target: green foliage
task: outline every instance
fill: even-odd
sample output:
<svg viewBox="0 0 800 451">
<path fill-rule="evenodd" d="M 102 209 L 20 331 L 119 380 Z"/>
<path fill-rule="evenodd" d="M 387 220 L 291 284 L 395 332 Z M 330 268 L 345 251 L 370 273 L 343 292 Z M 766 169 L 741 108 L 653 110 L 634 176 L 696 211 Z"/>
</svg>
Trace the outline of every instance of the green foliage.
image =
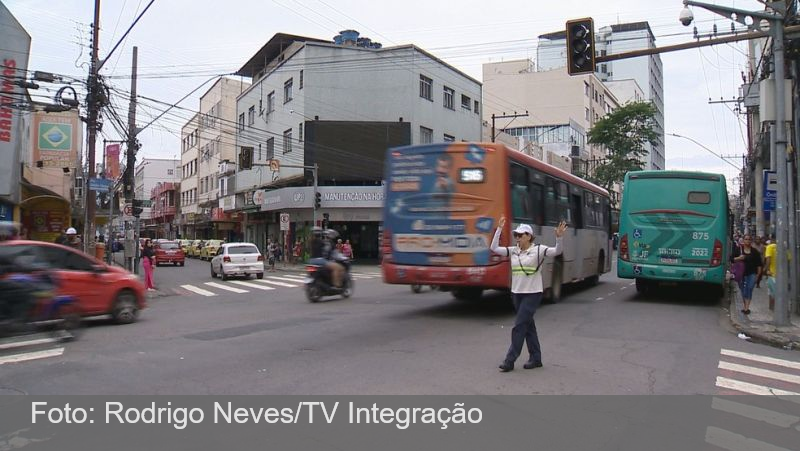
<svg viewBox="0 0 800 451">
<path fill-rule="evenodd" d="M 656 144 L 658 136 L 654 129 L 656 124 L 655 120 L 656 108 L 649 102 L 632 102 L 621 107 L 597 121 L 588 133 L 588 143 L 603 146 L 607 149 L 607 158 L 597 166 L 594 172 L 588 179 L 597 184 L 609 190 L 617 183 L 622 183 L 626 172 L 642 169 L 641 157 L 646 153 L 645 147 L 647 143 Z"/>
</svg>

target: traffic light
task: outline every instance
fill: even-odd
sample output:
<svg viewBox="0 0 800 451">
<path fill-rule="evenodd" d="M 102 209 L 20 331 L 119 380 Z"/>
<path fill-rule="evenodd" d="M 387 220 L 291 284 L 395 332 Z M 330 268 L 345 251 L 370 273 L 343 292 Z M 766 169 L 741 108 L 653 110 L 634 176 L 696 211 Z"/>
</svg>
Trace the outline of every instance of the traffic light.
<svg viewBox="0 0 800 451">
<path fill-rule="evenodd" d="M 240 153 L 240 170 L 247 170 L 252 169 L 253 165 L 253 157 L 254 147 L 246 147 L 242 146 Z"/>
<path fill-rule="evenodd" d="M 593 18 L 584 18 L 582 19 L 570 20 L 566 24 L 567 64 L 569 75 L 589 74 L 595 72 L 595 58 L 594 37 Z"/>
<path fill-rule="evenodd" d="M 322 208 L 321 207 L 321 194 L 320 192 L 316 192 L 315 194 L 314 205 L 316 209 Z"/>
<path fill-rule="evenodd" d="M 132 213 L 134 217 L 139 217 L 143 211 L 143 208 L 135 205 L 132 208 Z"/>
<path fill-rule="evenodd" d="M 133 216 L 138 217 L 140 216 L 143 211 L 143 208 L 148 205 L 146 204 L 150 201 L 146 201 L 141 199 L 133 199 L 132 204 L 132 212 Z"/>
</svg>

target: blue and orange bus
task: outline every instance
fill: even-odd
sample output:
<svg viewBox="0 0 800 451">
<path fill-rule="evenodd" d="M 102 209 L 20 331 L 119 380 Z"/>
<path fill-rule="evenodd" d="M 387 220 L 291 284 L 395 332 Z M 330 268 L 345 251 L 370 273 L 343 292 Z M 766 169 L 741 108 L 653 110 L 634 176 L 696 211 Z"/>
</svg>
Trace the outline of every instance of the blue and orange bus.
<svg viewBox="0 0 800 451">
<path fill-rule="evenodd" d="M 564 238 L 564 254 L 543 264 L 543 280 L 547 297 L 553 301 L 560 300 L 563 284 L 585 280 L 595 281 L 610 268 L 611 245 L 610 236 L 610 203 L 607 191 L 573 175 L 501 144 L 464 142 L 421 145 L 388 149 L 385 170 L 386 187 L 382 247 L 382 266 L 384 281 L 391 284 L 436 285 L 462 299 L 479 298 L 486 289 L 507 290 L 510 286 L 510 273 L 506 258 L 492 254 L 488 248 L 500 216 L 509 218 L 500 245 L 509 245 L 510 230 L 520 223 L 532 224 L 538 242 L 554 245 L 554 227 L 563 219 L 571 227 Z"/>
<path fill-rule="evenodd" d="M 618 277 L 635 279 L 638 292 L 645 292 L 660 282 L 696 282 L 712 285 L 720 296 L 724 293 L 725 281 L 728 259 L 730 228 L 728 196 L 725 177 L 721 174 L 681 171 L 637 171 L 626 173 L 622 203 L 620 211 Z"/>
</svg>

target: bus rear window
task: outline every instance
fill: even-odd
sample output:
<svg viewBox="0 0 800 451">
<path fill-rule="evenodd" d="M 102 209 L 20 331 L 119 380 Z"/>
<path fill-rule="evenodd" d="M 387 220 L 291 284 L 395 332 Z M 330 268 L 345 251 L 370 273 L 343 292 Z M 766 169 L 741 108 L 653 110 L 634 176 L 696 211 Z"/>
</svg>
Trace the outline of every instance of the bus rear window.
<svg viewBox="0 0 800 451">
<path fill-rule="evenodd" d="M 688 195 L 688 203 L 695 204 L 710 204 L 711 200 L 711 197 L 709 192 L 690 191 Z"/>
</svg>

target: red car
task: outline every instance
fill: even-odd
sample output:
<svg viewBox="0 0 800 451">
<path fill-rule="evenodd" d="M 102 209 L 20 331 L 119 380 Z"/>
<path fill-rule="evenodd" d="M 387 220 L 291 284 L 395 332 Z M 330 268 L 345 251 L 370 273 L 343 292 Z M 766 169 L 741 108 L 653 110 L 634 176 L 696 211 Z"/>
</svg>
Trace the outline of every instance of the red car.
<svg viewBox="0 0 800 451">
<path fill-rule="evenodd" d="M 6 272 L 12 272 L 19 268 L 33 268 L 49 271 L 54 275 L 58 285 L 57 295 L 72 296 L 75 300 L 82 316 L 92 316 L 110 314 L 116 322 L 125 324 L 136 321 L 139 311 L 146 307 L 145 288 L 137 276 L 121 268 L 108 265 L 86 254 L 65 246 L 47 242 L 15 240 L 0 243 L 0 278 Z"/>
<path fill-rule="evenodd" d="M 158 266 L 165 263 L 170 263 L 176 265 L 184 266 L 185 256 L 179 241 L 159 241 L 154 243 L 155 257 L 155 265 Z"/>
</svg>

